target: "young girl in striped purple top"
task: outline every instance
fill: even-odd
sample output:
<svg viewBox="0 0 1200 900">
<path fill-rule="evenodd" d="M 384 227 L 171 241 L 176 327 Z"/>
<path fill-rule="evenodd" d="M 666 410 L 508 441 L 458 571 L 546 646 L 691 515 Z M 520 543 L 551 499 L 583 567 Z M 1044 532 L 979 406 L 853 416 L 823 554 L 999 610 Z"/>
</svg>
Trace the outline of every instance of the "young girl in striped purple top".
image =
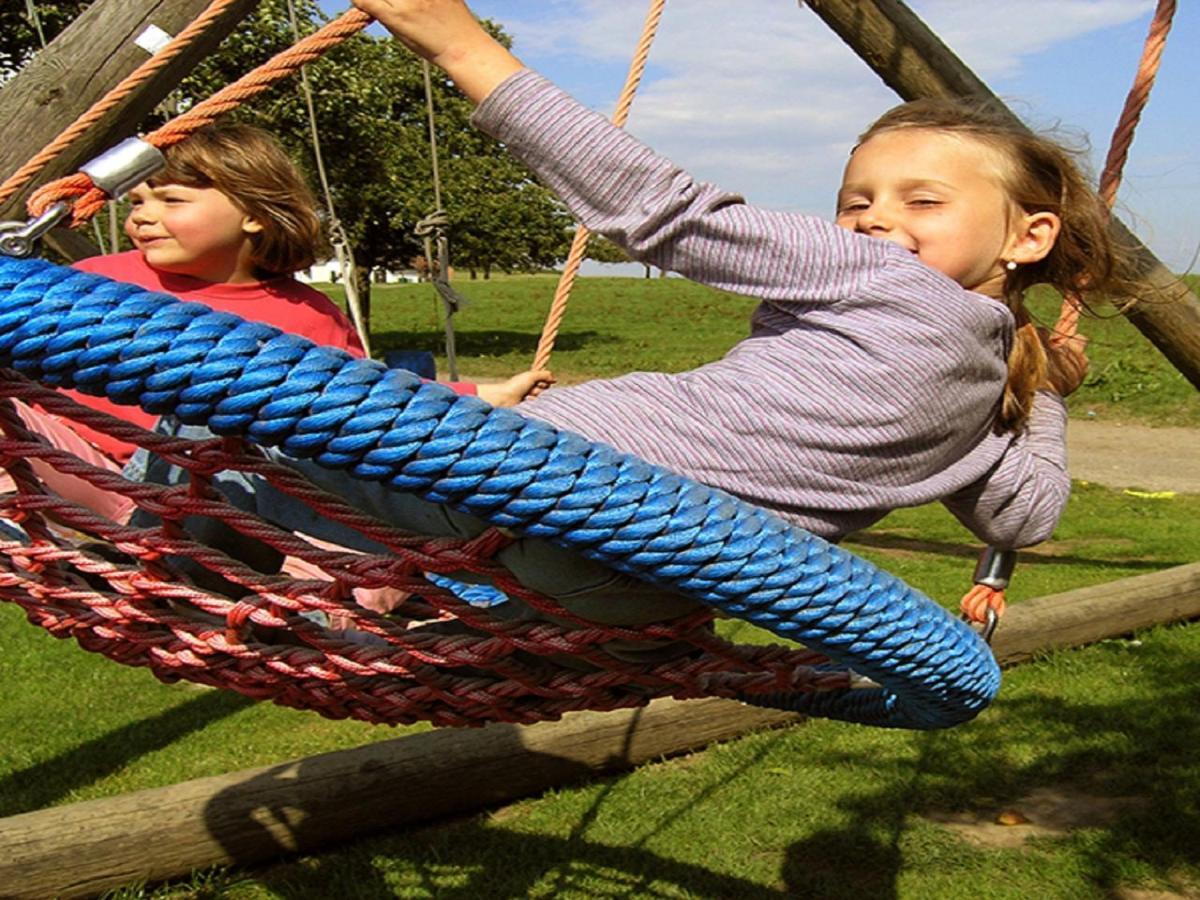
<svg viewBox="0 0 1200 900">
<path fill-rule="evenodd" d="M 1034 283 L 1087 294 L 1120 285 L 1122 265 L 1107 233 L 1107 213 L 1066 150 L 974 105 L 953 102 L 904 104 L 883 116 L 862 137 L 847 164 L 833 223 L 805 215 L 767 211 L 690 176 L 530 71 L 482 29 L 462 0 L 352 0 L 420 54 L 441 67 L 478 106 L 473 123 L 498 139 L 561 196 L 581 222 L 624 247 L 630 256 L 723 290 L 761 298 L 748 336 L 719 361 L 679 374 L 641 372 L 548 391 L 518 407 L 522 413 L 608 444 L 764 507 L 811 532 L 835 541 L 899 508 L 940 500 L 981 540 L 1006 549 L 1033 544 L 1049 537 L 1068 499 L 1063 398 L 1078 387 L 1088 366 L 1079 340 L 1052 346 L 1031 322 L 1022 295 Z M 569 601 L 573 612 L 602 621 L 635 624 L 679 613 L 690 603 L 528 538 L 506 551 L 509 567 L 530 586 Z M 396 521 L 464 535 L 479 531 L 483 523 L 367 485 L 352 489 L 358 501 Z"/>
</svg>

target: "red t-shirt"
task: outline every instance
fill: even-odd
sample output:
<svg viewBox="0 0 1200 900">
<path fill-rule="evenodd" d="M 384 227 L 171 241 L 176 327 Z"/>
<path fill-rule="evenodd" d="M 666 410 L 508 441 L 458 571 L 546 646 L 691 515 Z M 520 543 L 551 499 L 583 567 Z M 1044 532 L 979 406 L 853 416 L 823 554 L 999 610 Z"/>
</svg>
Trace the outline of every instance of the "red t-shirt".
<svg viewBox="0 0 1200 900">
<path fill-rule="evenodd" d="M 162 272 L 149 267 L 138 250 L 123 253 L 89 258 L 73 264 L 75 269 L 104 276 L 153 291 L 169 294 L 181 300 L 199 302 L 219 311 L 231 313 L 247 320 L 270 325 L 320 344 L 339 348 L 359 357 L 365 356 L 362 343 L 347 316 L 324 294 L 286 275 L 266 281 L 235 284 L 213 283 L 187 276 Z M 116 405 L 104 398 L 84 395 L 74 391 L 64 391 L 77 402 L 149 429 L 153 429 L 158 417 L 136 407 Z M 72 421 L 72 427 L 104 452 L 122 464 L 129 459 L 136 447 Z"/>
</svg>

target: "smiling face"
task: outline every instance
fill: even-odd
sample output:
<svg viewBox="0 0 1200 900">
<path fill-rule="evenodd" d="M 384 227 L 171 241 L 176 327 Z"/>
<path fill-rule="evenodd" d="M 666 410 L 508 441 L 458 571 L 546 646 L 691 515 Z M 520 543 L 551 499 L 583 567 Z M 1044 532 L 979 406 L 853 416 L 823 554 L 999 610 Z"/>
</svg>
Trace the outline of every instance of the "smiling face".
<svg viewBox="0 0 1200 900">
<path fill-rule="evenodd" d="M 125 224 L 125 231 L 151 267 L 174 274 L 187 275 L 213 283 L 242 283 L 256 280 L 252 256 L 251 235 L 261 230 L 261 226 L 218 189 L 192 187 L 176 184 L 166 184 L 155 187 L 142 183 L 129 193 L 131 208 Z"/>
<path fill-rule="evenodd" d="M 1031 219 L 1011 202 L 1002 184 L 1003 157 L 987 145 L 966 136 L 911 126 L 878 132 L 856 148 L 847 165 L 838 198 L 837 224 L 852 231 L 891 241 L 915 254 L 922 262 L 953 279 L 964 288 L 995 298 L 1002 297 L 1006 262 L 1030 262 L 1046 253 L 1030 243 Z"/>
</svg>

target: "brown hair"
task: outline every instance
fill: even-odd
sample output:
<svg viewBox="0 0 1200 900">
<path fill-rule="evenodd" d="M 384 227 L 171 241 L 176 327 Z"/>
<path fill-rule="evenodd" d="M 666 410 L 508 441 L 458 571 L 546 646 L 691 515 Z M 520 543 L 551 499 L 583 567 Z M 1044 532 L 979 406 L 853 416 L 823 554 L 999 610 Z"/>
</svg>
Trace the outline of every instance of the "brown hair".
<svg viewBox="0 0 1200 900">
<path fill-rule="evenodd" d="M 1091 186 L 1075 151 L 1049 137 L 1033 133 L 1003 108 L 985 98 L 939 98 L 911 101 L 887 111 L 860 136 L 860 144 L 878 133 L 903 128 L 928 129 L 967 137 L 995 150 L 1006 163 L 1001 169 L 1002 186 L 1013 203 L 1026 213 L 1049 211 L 1059 217 L 1062 227 L 1053 247 L 1043 260 L 1019 266 L 1006 273 L 1002 298 L 1017 320 L 1016 340 L 1008 361 L 1008 379 L 997 426 L 1004 431 L 1021 431 L 1031 411 L 1034 393 L 1046 380 L 1047 358 L 1043 340 L 1024 303 L 1025 293 L 1036 284 L 1046 284 L 1066 295 L 1074 295 L 1089 312 L 1087 297 L 1101 291 L 1129 296 L 1134 282 L 1127 249 L 1115 245 L 1108 228 L 1110 211 Z"/>
<path fill-rule="evenodd" d="M 314 197 L 303 177 L 277 139 L 261 129 L 243 124 L 206 126 L 165 151 L 167 166 L 148 180 L 152 187 L 175 184 L 198 188 L 214 188 L 227 196 L 232 203 L 259 223 L 263 230 L 249 235 L 252 247 L 251 260 L 260 278 L 289 274 L 309 267 L 315 262 L 324 242 Z"/>
</svg>

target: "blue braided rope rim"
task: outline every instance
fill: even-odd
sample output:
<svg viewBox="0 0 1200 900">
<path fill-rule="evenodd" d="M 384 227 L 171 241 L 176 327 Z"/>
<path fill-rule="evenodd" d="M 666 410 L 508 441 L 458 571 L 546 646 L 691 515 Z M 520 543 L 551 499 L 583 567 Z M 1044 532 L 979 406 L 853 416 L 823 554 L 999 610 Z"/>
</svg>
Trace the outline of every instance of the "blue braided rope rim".
<svg viewBox="0 0 1200 900">
<path fill-rule="evenodd" d="M 897 578 L 759 508 L 602 445 L 381 365 L 202 306 L 46 262 L 0 258 L 0 363 L 47 385 L 67 387 L 232 434 L 451 506 L 525 534 L 543 537 L 615 568 L 665 586 L 817 650 L 882 687 L 815 693 L 781 693 L 752 699 L 758 704 L 865 724 L 925 729 L 948 727 L 971 719 L 989 704 L 999 688 L 999 669 L 987 647 L 970 628 Z"/>
</svg>

